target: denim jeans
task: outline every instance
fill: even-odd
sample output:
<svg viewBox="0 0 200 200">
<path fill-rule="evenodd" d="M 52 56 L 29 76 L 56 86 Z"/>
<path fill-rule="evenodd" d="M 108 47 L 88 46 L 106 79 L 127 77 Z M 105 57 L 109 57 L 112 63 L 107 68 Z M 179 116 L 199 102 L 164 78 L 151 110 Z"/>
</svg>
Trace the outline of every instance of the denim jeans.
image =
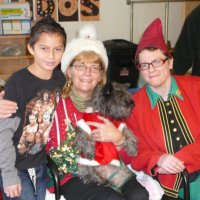
<svg viewBox="0 0 200 200">
<path fill-rule="evenodd" d="M 18 170 L 18 174 L 20 178 L 22 186 L 22 192 L 20 197 L 18 198 L 10 198 L 5 195 L 5 193 L 3 193 L 3 199 L 6 200 L 45 200 L 46 190 L 46 182 L 47 172 L 47 168 L 46 164 L 45 164 L 35 168 L 35 187 L 33 181 L 32 181 L 27 169 L 23 170 Z M 3 188 L 2 179 L 0 176 L 0 182 L 1 188 Z"/>
</svg>

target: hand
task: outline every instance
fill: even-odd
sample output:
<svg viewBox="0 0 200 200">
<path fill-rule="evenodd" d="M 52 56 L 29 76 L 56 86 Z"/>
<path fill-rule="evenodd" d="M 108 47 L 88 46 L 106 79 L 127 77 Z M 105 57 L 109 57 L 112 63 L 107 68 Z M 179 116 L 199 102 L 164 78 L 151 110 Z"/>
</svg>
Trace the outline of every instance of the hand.
<svg viewBox="0 0 200 200">
<path fill-rule="evenodd" d="M 3 98 L 5 94 L 5 93 L 3 90 L 0 94 L 0 119 L 6 118 L 10 117 L 14 112 L 15 114 L 18 108 L 16 103 L 12 101 L 6 100 L 3 99 Z"/>
<path fill-rule="evenodd" d="M 13 185 L 4 187 L 4 191 L 7 197 L 14 198 L 15 197 L 19 197 L 21 195 L 21 191 L 22 189 L 21 184 L 15 184 L 17 185 Z"/>
<path fill-rule="evenodd" d="M 172 174 L 162 168 L 159 168 L 159 166 L 157 172 L 161 174 Z"/>
<path fill-rule="evenodd" d="M 104 142 L 108 142 L 117 143 L 123 138 L 122 134 L 116 127 L 112 122 L 105 118 L 100 116 L 97 117 L 102 120 L 105 123 L 91 122 L 87 122 L 88 125 L 95 126 L 96 128 L 97 129 L 93 130 L 91 135 L 94 139 L 95 141 Z"/>
<path fill-rule="evenodd" d="M 182 172 L 185 168 L 184 163 L 173 155 L 169 154 L 163 154 L 158 161 L 157 166 L 158 164 L 159 170 L 158 168 L 158 173 L 167 174 L 176 174 Z"/>
<path fill-rule="evenodd" d="M 3 89 L 0 93 L 0 99 L 4 99 L 3 98 L 5 94 L 5 91 Z"/>
</svg>

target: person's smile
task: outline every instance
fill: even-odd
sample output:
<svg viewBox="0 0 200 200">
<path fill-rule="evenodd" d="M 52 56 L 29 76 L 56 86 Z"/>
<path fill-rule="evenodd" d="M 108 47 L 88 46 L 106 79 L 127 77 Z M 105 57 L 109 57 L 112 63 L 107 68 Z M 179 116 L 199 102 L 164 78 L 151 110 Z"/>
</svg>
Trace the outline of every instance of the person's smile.
<svg viewBox="0 0 200 200">
<path fill-rule="evenodd" d="M 45 65 L 50 66 L 54 66 L 55 64 L 55 62 L 49 61 L 44 61 Z"/>
</svg>

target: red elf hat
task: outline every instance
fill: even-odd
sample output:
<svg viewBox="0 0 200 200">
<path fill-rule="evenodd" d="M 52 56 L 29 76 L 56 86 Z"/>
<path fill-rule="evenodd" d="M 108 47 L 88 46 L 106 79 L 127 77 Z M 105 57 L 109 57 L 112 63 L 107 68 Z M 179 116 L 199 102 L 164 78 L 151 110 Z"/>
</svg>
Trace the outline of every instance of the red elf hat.
<svg viewBox="0 0 200 200">
<path fill-rule="evenodd" d="M 161 50 L 164 52 L 168 53 L 170 55 L 167 47 L 165 43 L 165 42 L 162 30 L 162 23 L 160 19 L 158 18 L 157 18 L 150 24 L 144 32 L 141 39 L 140 40 L 139 44 L 138 44 L 135 56 L 135 59 L 141 51 L 145 48 L 151 47 L 160 49 Z"/>
</svg>

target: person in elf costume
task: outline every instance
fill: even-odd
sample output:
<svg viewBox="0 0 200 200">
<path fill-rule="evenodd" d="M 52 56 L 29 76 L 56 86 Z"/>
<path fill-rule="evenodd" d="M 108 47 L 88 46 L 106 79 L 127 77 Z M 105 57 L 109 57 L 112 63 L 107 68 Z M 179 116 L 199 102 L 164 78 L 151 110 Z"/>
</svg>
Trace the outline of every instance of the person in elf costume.
<svg viewBox="0 0 200 200">
<path fill-rule="evenodd" d="M 132 167 L 137 170 L 142 170 L 152 176 L 156 176 L 164 190 L 165 194 L 162 199 L 166 200 L 183 198 L 182 178 L 180 172 L 187 168 L 190 178 L 190 191 L 192 200 L 200 199 L 200 153 L 199 149 L 200 143 L 200 81 L 200 77 L 188 76 L 175 76 L 171 75 L 173 63 L 173 59 L 166 46 L 162 31 L 162 24 L 160 19 L 155 19 L 145 31 L 138 45 L 135 57 L 139 71 L 146 83 L 137 93 L 133 95 L 135 106 L 127 124 L 133 131 L 138 138 L 138 155 L 132 159 Z"/>
<path fill-rule="evenodd" d="M 122 188 L 122 195 L 113 189 L 104 185 L 100 185 L 93 183 L 88 184 L 83 182 L 76 174 L 77 166 L 76 160 L 80 153 L 74 150 L 74 141 L 76 122 L 82 118 L 88 102 L 91 98 L 93 92 L 96 87 L 105 83 L 106 79 L 106 71 L 108 64 L 108 60 L 105 47 L 104 47 L 102 42 L 96 39 L 96 33 L 94 27 L 86 26 L 79 32 L 79 37 L 72 40 L 67 46 L 62 58 L 61 65 L 61 69 L 66 76 L 67 82 L 63 89 L 62 96 L 59 101 L 56 109 L 51 129 L 49 135 L 49 140 L 46 146 L 47 152 L 57 165 L 61 175 L 61 194 L 68 200 L 131 200 L 148 200 L 148 193 L 137 181 L 135 177 L 131 178 Z M 108 141 L 117 146 L 121 144 L 123 139 L 122 132 L 117 129 L 112 122 L 108 121 L 106 118 L 102 118 L 103 123 L 97 124 L 96 131 L 93 135 L 94 141 Z M 122 147 L 117 149 L 124 162 L 129 162 L 130 159 Z M 51 192 L 53 189 L 51 186 Z"/>
</svg>

